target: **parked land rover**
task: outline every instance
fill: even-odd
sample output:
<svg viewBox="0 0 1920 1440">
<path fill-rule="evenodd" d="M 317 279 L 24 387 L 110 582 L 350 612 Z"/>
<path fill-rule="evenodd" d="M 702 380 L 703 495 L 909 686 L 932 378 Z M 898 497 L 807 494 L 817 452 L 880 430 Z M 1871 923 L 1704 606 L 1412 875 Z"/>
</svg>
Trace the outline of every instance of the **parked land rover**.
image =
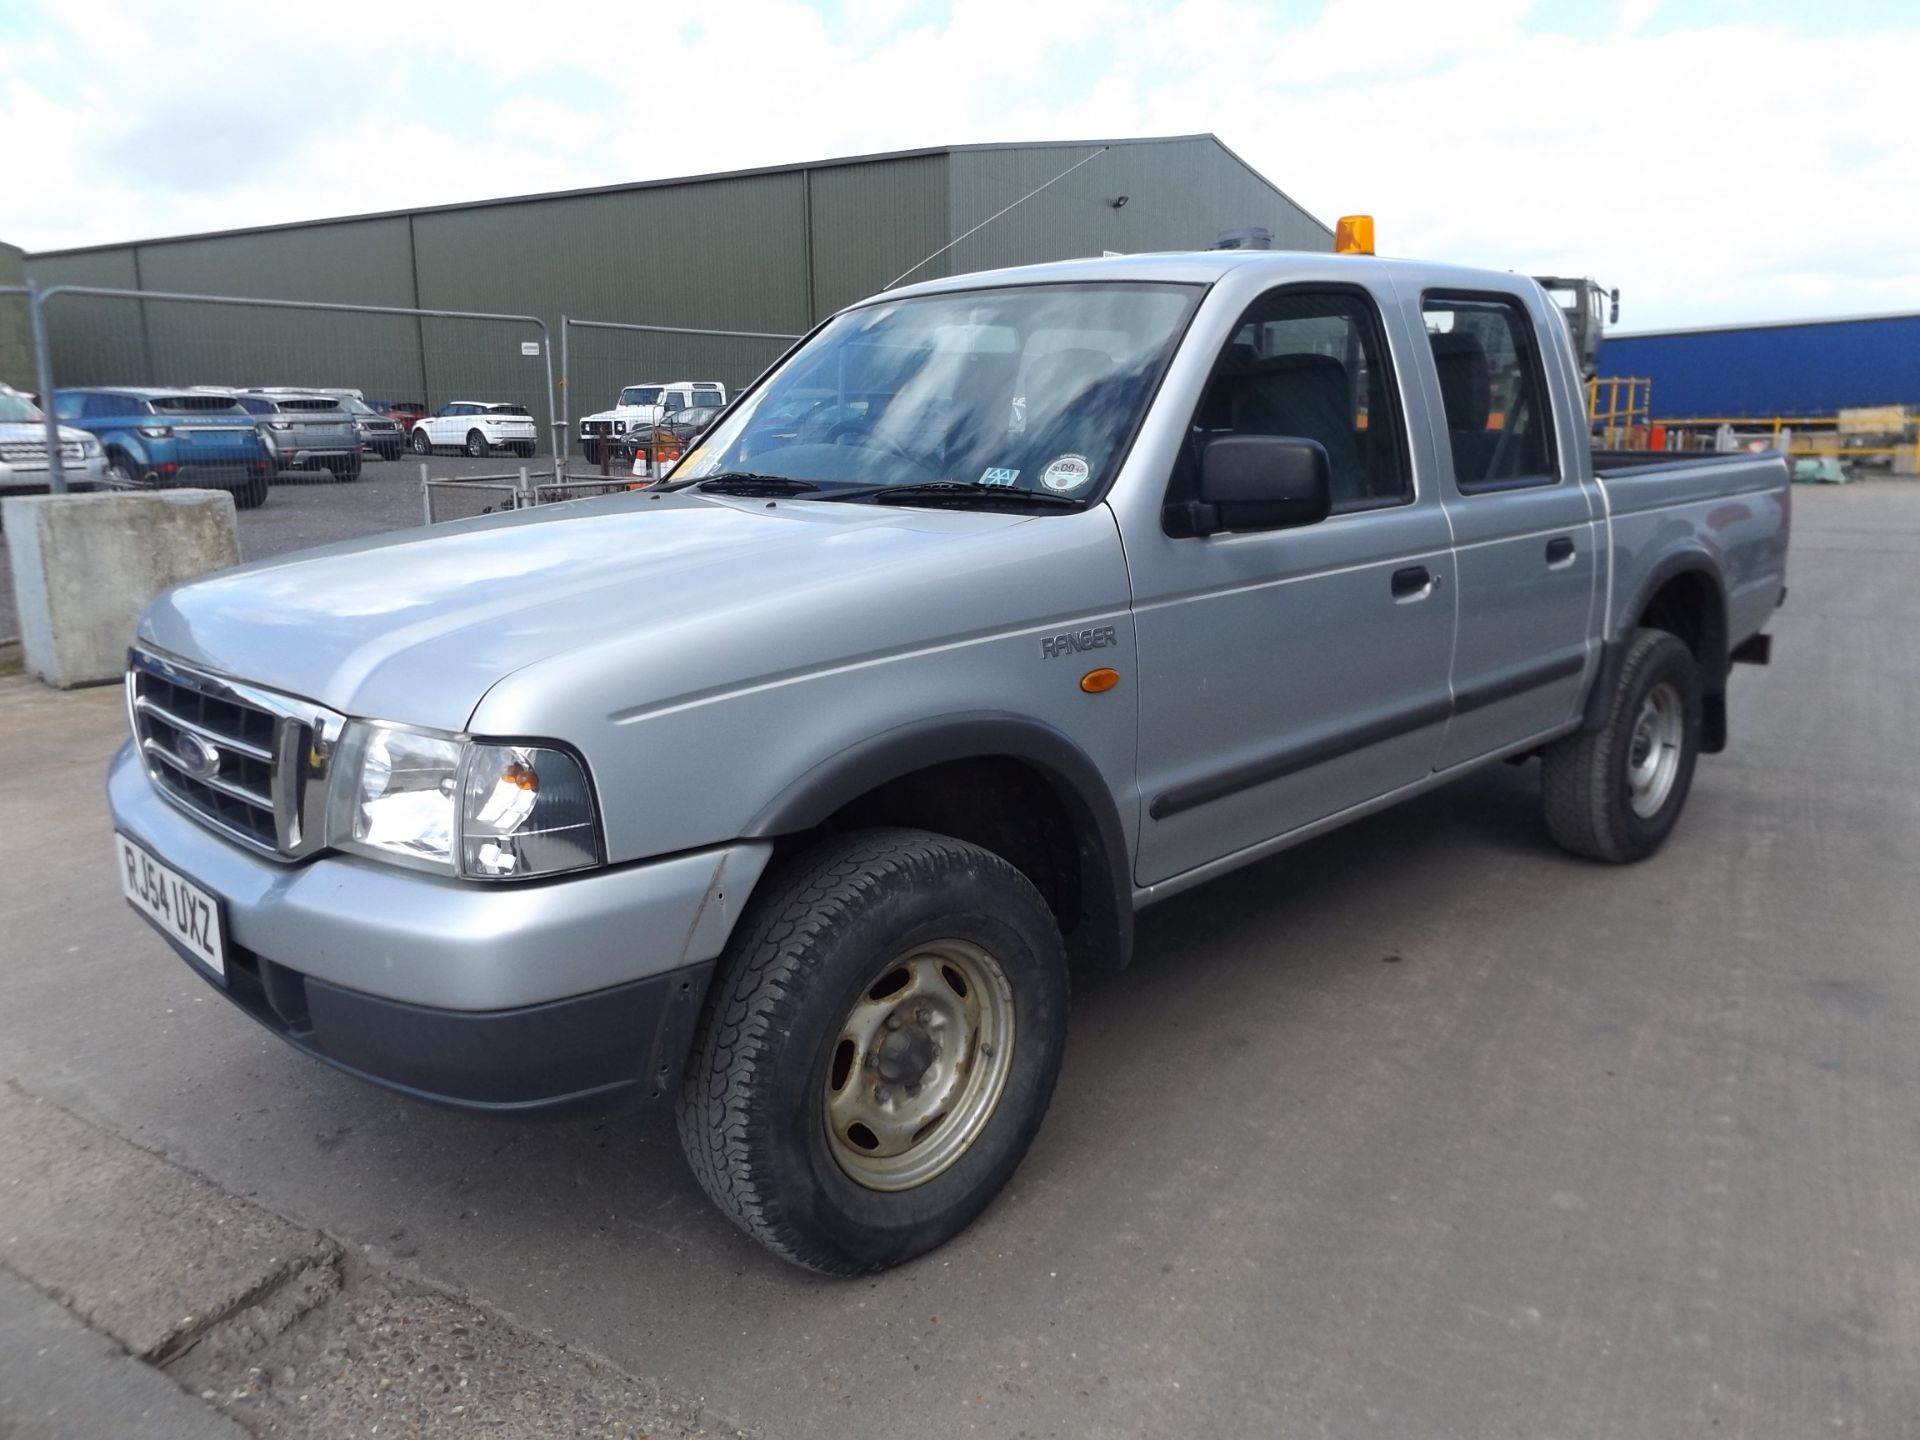
<svg viewBox="0 0 1920 1440">
<path fill-rule="evenodd" d="M 354 419 L 338 395 L 316 392 L 247 390 L 234 393 L 235 402 L 257 419 L 260 432 L 274 453 L 275 471 L 326 471 L 333 480 L 350 483 L 359 479 L 363 469 L 360 434 Z"/>
<path fill-rule="evenodd" d="M 504 449 L 524 459 L 534 454 L 538 438 L 535 423 L 524 406 L 500 402 L 456 401 L 442 407 L 435 415 L 422 417 L 411 427 L 409 443 L 414 452 L 425 457 L 438 449 L 457 448 L 471 458 L 485 458 L 496 449 Z"/>
<path fill-rule="evenodd" d="M 1069 967 L 1125 965 L 1138 909 L 1486 765 L 1538 757 L 1545 840 L 1616 865 L 1651 857 L 1675 831 L 1701 756 L 1725 749 L 1731 664 L 1768 658 L 1764 626 L 1783 597 L 1790 494 L 1780 455 L 1596 457 L 1564 319 L 1534 281 L 1506 273 L 1342 256 L 1246 251 L 1093 260 L 958 277 L 884 294 L 833 317 L 741 398 L 659 489 L 502 514 L 256 563 L 169 591 L 143 617 L 127 681 L 133 736 L 108 776 L 122 888 L 194 968 L 248 1014 L 314 1058 L 411 1095 L 510 1113 L 623 1096 L 672 1100 L 691 1167 L 723 1211 L 776 1254 L 827 1273 L 874 1271 L 928 1251 L 966 1226 L 1006 1183 L 1042 1122 L 1066 1041 Z"/>
<path fill-rule="evenodd" d="M 682 380 L 625 386 L 612 409 L 583 417 L 578 423 L 578 432 L 584 458 L 591 463 L 600 462 L 602 449 L 636 431 L 647 433 L 677 412 L 697 407 L 724 407 L 728 399 L 725 386 L 719 381 Z"/>
<path fill-rule="evenodd" d="M 0 383 L 0 493 L 39 492 L 50 488 L 51 476 L 43 413 L 30 397 Z M 105 478 L 104 448 L 91 433 L 63 424 L 57 430 L 64 479 L 76 488 L 92 488 Z"/>
<path fill-rule="evenodd" d="M 54 411 L 61 423 L 92 433 L 104 449 L 106 482 L 115 486 L 158 488 L 182 485 L 231 491 L 238 509 L 256 508 L 267 501 L 273 469 L 272 455 L 251 417 L 229 395 L 159 387 L 98 387 L 55 390 Z"/>
</svg>

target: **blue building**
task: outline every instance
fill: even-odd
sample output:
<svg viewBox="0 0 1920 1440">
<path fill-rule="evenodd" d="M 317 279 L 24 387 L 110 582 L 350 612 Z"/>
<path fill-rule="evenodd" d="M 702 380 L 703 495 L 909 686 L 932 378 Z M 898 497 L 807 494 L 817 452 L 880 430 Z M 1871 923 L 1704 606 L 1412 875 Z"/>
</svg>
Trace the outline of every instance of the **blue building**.
<svg viewBox="0 0 1920 1440">
<path fill-rule="evenodd" d="M 1652 419 L 1711 418 L 1830 417 L 1843 408 L 1889 405 L 1920 407 L 1920 313 L 1825 320 L 1750 324 L 1616 335 L 1603 339 L 1598 355 L 1598 375 L 1647 377 L 1651 382 Z"/>
</svg>

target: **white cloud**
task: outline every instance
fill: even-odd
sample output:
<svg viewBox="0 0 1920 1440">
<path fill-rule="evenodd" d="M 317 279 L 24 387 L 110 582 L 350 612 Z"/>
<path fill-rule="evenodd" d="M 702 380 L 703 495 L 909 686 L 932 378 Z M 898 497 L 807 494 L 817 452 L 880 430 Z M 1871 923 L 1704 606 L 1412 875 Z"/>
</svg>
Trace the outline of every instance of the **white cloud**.
<svg viewBox="0 0 1920 1440">
<path fill-rule="evenodd" d="M 1912 124 L 1907 78 L 1920 70 L 1920 27 L 1828 38 L 1755 23 L 1686 28 L 1673 5 L 1622 0 L 1600 34 L 1551 34 L 1523 0 L 1333 0 L 1322 8 L 1251 0 L 958 0 L 948 9 L 890 0 L 843 0 L 825 17 L 797 0 L 731 0 L 670 24 L 625 0 L 581 0 L 536 11 L 502 0 L 443 7 L 337 0 L 320 26 L 310 12 L 236 3 L 196 7 L 192 24 L 162 23 L 134 0 L 69 0 L 5 21 L 10 78 L 0 84 L 0 143 L 9 157 L 5 238 L 38 249 L 948 142 L 1213 131 L 1323 219 L 1362 208 L 1377 214 L 1383 251 L 1517 268 L 1593 274 L 1624 289 L 1627 325 L 1920 306 L 1920 127 Z M 388 59 L 368 66 L 370 40 Z"/>
</svg>

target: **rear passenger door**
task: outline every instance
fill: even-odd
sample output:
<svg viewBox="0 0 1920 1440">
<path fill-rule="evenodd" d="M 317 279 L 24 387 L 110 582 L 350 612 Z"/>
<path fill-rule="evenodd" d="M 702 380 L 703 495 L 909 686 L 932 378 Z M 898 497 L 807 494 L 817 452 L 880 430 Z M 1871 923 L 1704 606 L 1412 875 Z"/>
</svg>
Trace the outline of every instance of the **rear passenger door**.
<svg viewBox="0 0 1920 1440">
<path fill-rule="evenodd" d="M 1408 427 L 1386 331 L 1373 297 L 1361 286 L 1327 283 L 1269 289 L 1242 311 L 1220 347 L 1170 478 L 1162 513 L 1127 538 L 1139 663 L 1141 821 L 1136 880 L 1155 884 L 1382 795 L 1427 775 L 1447 720 L 1453 617 L 1447 525 L 1436 496 L 1416 494 Z M 1335 504 L 1333 515 L 1317 524 L 1272 531 L 1183 536 L 1178 519 L 1197 482 L 1200 452 L 1212 438 L 1249 434 L 1297 436 L 1317 441 L 1328 452 Z"/>
<path fill-rule="evenodd" d="M 1454 535 L 1459 621 L 1452 680 L 1455 714 L 1434 764 L 1440 769 L 1514 746 L 1566 722 L 1578 705 L 1593 642 L 1599 534 L 1593 497 L 1567 452 L 1584 434 L 1551 410 L 1540 314 L 1519 294 L 1428 291 L 1422 297 L 1422 312 L 1432 363 L 1428 381 L 1437 387 L 1436 437 L 1448 475 L 1444 502 Z"/>
</svg>

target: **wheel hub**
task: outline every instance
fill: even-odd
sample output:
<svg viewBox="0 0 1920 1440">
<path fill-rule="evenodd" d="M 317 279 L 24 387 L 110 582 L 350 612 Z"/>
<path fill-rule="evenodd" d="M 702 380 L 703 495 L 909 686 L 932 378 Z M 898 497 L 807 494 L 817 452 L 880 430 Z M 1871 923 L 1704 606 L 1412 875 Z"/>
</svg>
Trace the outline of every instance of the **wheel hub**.
<svg viewBox="0 0 1920 1440">
<path fill-rule="evenodd" d="M 1678 690 L 1668 682 L 1654 686 L 1642 700 L 1628 747 L 1626 773 L 1629 804 L 1636 815 L 1649 820 L 1665 805 L 1677 778 L 1685 732 L 1685 710 Z"/>
<path fill-rule="evenodd" d="M 865 990 L 845 1020 L 829 1060 L 824 1099 L 824 1120 L 831 1151 L 845 1173 L 867 1188 L 893 1192 L 923 1184 L 959 1160 L 990 1119 L 1010 1071 L 1014 1022 L 1011 985 L 998 961 L 981 947 L 958 939 L 920 945 L 889 964 Z"/>
</svg>

